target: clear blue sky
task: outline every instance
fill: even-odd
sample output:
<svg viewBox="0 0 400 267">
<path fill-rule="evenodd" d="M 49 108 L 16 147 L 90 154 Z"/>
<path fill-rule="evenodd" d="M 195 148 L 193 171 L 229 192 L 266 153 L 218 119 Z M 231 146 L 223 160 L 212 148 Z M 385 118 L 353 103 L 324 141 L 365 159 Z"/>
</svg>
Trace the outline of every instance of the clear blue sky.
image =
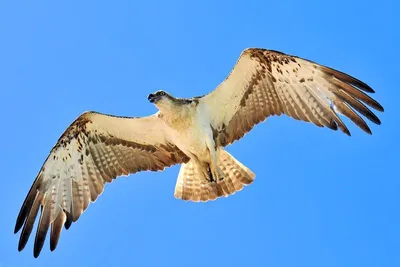
<svg viewBox="0 0 400 267">
<path fill-rule="evenodd" d="M 400 266 L 400 175 L 398 98 L 400 89 L 398 84 L 399 72 L 399 4 L 394 1 L 269 1 L 259 0 L 237 1 L 209 1 L 5 1 L 0 2 L 0 54 L 1 170 L 0 266 L 183 266 L 269 266 L 273 267 Z M 374 135 L 368 136 L 347 120 L 352 137 L 285 117 L 274 117 L 257 127 L 243 139 L 227 149 L 258 175 L 254 184 L 234 196 L 203 204 L 186 203 L 173 198 L 178 166 L 161 173 L 146 172 L 120 179 L 109 185 L 101 196 L 68 231 L 63 231 L 57 250 L 50 254 L 48 239 L 39 258 L 33 259 L 33 237 L 23 252 L 17 252 L 18 235 L 13 234 L 15 220 L 26 194 L 49 151 L 65 128 L 83 111 L 92 110 L 118 115 L 139 116 L 151 114 L 156 110 L 146 99 L 148 93 L 161 89 L 182 97 L 204 94 L 211 90 L 229 73 L 241 51 L 248 47 L 260 47 L 278 50 L 310 59 L 346 72 L 366 82 L 377 91 L 374 96 L 385 108 L 385 113 L 377 113 L 383 122 L 381 126 L 370 125 Z"/>
</svg>

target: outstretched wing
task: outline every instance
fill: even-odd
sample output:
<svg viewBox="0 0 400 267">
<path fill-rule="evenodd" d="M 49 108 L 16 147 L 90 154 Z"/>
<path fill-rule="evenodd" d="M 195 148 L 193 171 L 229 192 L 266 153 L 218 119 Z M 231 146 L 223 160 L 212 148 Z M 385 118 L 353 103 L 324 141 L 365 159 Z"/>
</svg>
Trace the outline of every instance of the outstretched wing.
<svg viewBox="0 0 400 267">
<path fill-rule="evenodd" d="M 258 123 L 265 120 L 268 116 L 286 114 L 298 120 L 311 122 L 320 127 L 327 127 L 336 131 L 338 127 L 349 136 L 350 132 L 338 115 L 338 112 L 348 117 L 357 125 L 368 133 L 372 133 L 363 119 L 355 112 L 353 108 L 376 124 L 380 124 L 378 117 L 366 107 L 366 105 L 383 112 L 383 108 L 379 103 L 363 92 L 375 93 L 368 85 L 357 79 L 341 72 L 301 58 L 270 50 L 249 48 L 243 51 L 231 73 L 215 90 L 201 98 L 209 109 L 214 135 L 219 145 L 225 146 L 241 138 Z"/>
<path fill-rule="evenodd" d="M 174 145 L 167 140 L 163 121 L 156 114 L 148 117 L 136 118 L 118 117 L 92 112 L 87 112 L 78 117 L 67 129 L 51 151 L 32 186 L 22 206 L 16 222 L 15 233 L 22 229 L 18 249 L 21 250 L 25 247 L 31 232 L 40 207 L 41 213 L 34 245 L 34 257 L 38 256 L 43 246 L 48 229 L 51 225 L 50 236 L 50 247 L 52 251 L 56 248 L 63 225 L 68 229 L 72 222 L 76 221 L 86 209 L 91 201 L 95 201 L 103 191 L 105 183 L 111 181 L 121 175 L 126 175 L 144 170 L 158 171 L 175 164 L 189 161 L 187 156 Z"/>
</svg>

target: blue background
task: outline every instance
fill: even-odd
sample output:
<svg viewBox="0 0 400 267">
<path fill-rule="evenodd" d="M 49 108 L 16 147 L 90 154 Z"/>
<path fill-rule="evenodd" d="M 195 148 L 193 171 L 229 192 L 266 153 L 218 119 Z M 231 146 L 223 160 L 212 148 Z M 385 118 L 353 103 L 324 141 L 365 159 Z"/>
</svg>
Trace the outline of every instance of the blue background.
<svg viewBox="0 0 400 267">
<path fill-rule="evenodd" d="M 0 53 L 1 175 L 0 266 L 231 266 L 324 266 L 400 266 L 400 175 L 398 98 L 399 94 L 399 4 L 395 1 L 270 1 L 260 0 L 238 1 L 0 1 Z M 175 96 L 186 97 L 207 93 L 222 81 L 230 71 L 242 50 L 248 47 L 263 47 L 301 56 L 346 72 L 366 82 L 377 91 L 374 96 L 385 108 L 385 113 L 377 113 L 383 122 L 381 126 L 372 125 L 373 136 L 367 135 L 346 119 L 353 137 L 281 116 L 270 118 L 228 149 L 237 158 L 257 174 L 256 182 L 234 196 L 203 204 L 187 203 L 174 199 L 173 193 L 179 166 L 171 168 L 162 173 L 142 173 L 118 180 L 106 186 L 105 192 L 68 231 L 63 231 L 57 250 L 50 254 L 48 240 L 38 260 L 32 257 L 33 237 L 22 253 L 17 252 L 18 235 L 13 234 L 15 220 L 26 194 L 49 151 L 66 127 L 83 111 L 92 110 L 118 115 L 143 116 L 157 111 L 146 99 L 148 93 L 162 88 Z"/>
</svg>

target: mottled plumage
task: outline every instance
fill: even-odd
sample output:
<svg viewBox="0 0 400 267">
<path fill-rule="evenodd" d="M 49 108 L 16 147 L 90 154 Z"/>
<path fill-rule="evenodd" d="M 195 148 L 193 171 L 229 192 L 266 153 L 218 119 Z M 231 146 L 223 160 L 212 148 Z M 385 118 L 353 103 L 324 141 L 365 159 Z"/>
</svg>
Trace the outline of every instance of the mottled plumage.
<svg viewBox="0 0 400 267">
<path fill-rule="evenodd" d="M 63 225 L 67 229 L 103 191 L 105 184 L 122 175 L 126 175 L 145 170 L 158 171 L 175 164 L 182 164 L 178 177 L 174 194 L 176 198 L 194 201 L 206 201 L 233 194 L 254 181 L 255 174 L 222 148 L 241 138 L 257 124 L 270 116 L 285 114 L 298 120 L 310 122 L 320 127 L 327 127 L 334 130 L 339 129 L 350 136 L 349 130 L 338 115 L 342 113 L 367 133 L 371 133 L 370 128 L 355 110 L 376 124 L 380 124 L 380 120 L 367 106 L 383 112 L 383 106 L 363 92 L 371 93 L 375 92 L 368 85 L 346 74 L 304 59 L 274 51 L 261 49 L 246 49 L 242 53 L 231 73 L 215 90 L 205 96 L 188 99 L 175 98 L 161 90 L 147 97 L 160 110 L 156 114 L 143 118 L 120 117 L 91 112 L 87 112 L 78 117 L 65 131 L 51 151 L 26 197 L 16 221 L 15 233 L 22 229 L 18 249 L 24 248 L 33 229 L 33 225 L 40 210 L 40 216 L 34 246 L 34 256 L 38 257 L 50 228 L 50 249 L 55 250 Z"/>
</svg>

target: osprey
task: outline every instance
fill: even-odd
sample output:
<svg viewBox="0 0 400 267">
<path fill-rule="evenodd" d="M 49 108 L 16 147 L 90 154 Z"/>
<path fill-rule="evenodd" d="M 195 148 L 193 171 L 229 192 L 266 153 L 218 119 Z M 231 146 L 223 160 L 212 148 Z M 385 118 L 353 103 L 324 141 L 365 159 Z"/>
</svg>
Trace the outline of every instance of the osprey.
<svg viewBox="0 0 400 267">
<path fill-rule="evenodd" d="M 16 221 L 15 234 L 22 228 L 18 247 L 20 251 L 25 247 L 40 208 L 41 213 L 34 245 L 34 258 L 39 255 L 50 227 L 50 250 L 55 250 L 63 226 L 68 229 L 103 191 L 105 184 L 122 175 L 127 175 L 145 170 L 158 171 L 175 164 L 181 164 L 174 193 L 176 198 L 198 202 L 212 200 L 232 194 L 253 182 L 256 175 L 222 148 L 241 138 L 257 124 L 270 116 L 285 114 L 295 119 L 310 122 L 320 127 L 327 127 L 333 130 L 339 129 L 346 134 L 351 133 L 338 115 L 345 115 L 364 131 L 371 134 L 370 128 L 354 109 L 374 123 L 380 124 L 380 120 L 366 105 L 383 112 L 383 106 L 363 92 L 374 93 L 373 89 L 363 82 L 346 74 L 305 59 L 275 51 L 249 48 L 243 51 L 230 74 L 215 90 L 205 96 L 188 99 L 176 98 L 163 91 L 158 91 L 148 96 L 148 100 L 158 108 L 158 112 L 148 117 L 119 117 L 93 112 L 83 113 L 67 128 L 49 154 L 26 197 Z"/>
</svg>

